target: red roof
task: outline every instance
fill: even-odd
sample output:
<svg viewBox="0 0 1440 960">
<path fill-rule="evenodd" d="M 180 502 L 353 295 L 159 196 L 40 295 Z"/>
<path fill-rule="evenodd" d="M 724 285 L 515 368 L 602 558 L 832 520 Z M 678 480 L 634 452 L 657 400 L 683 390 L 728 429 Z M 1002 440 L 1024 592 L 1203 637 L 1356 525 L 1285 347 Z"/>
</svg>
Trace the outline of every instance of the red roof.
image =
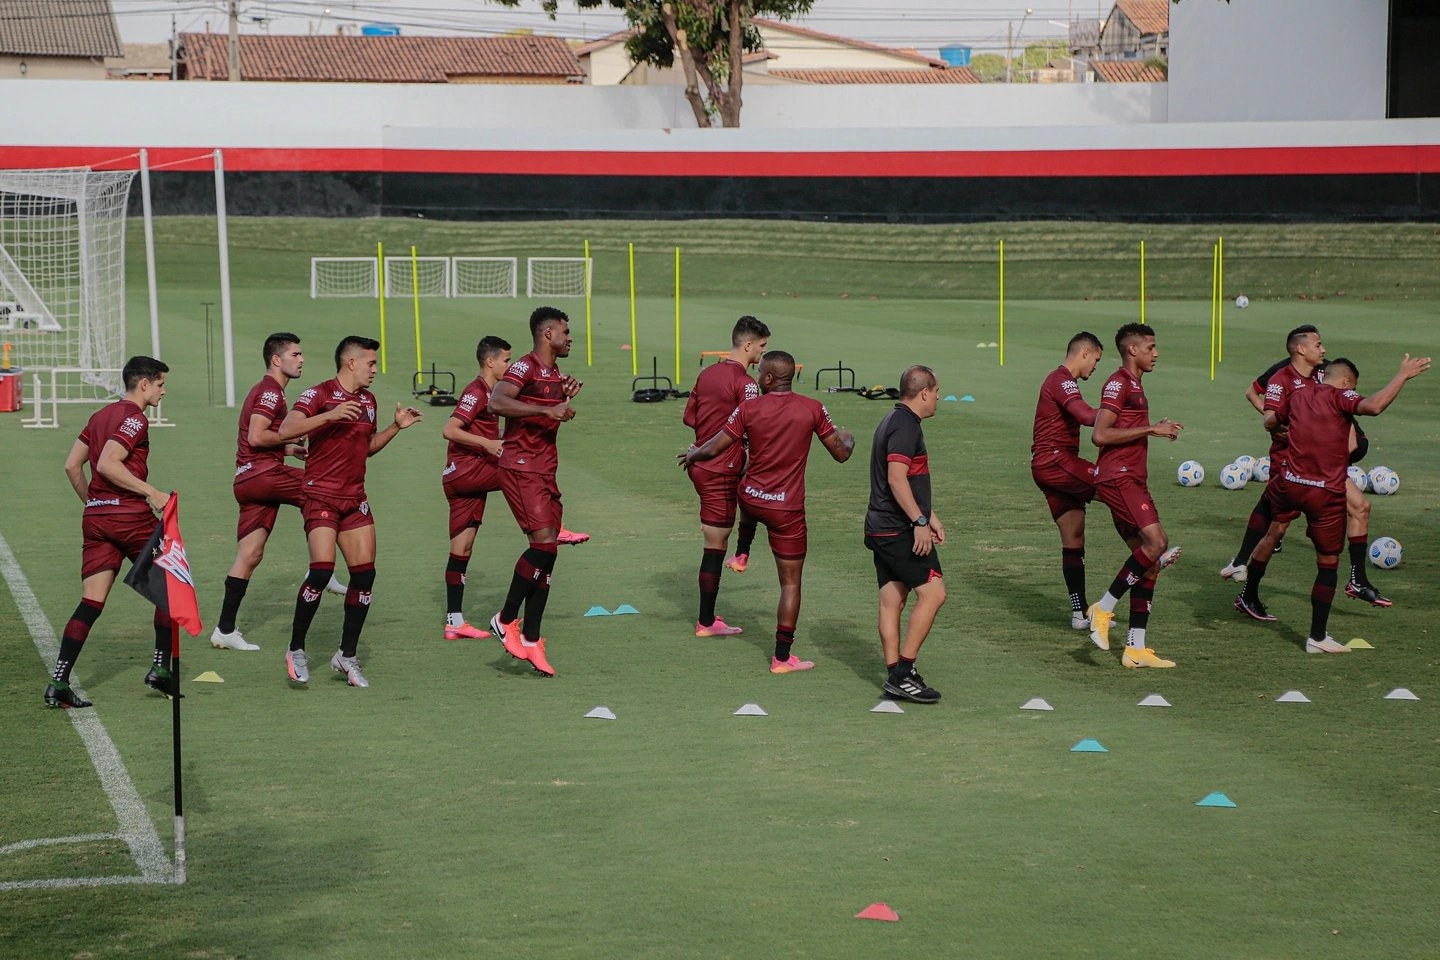
<svg viewBox="0 0 1440 960">
<path fill-rule="evenodd" d="M 1168 81 L 1167 73 L 1158 66 L 1138 60 L 1125 60 L 1121 61 L 1092 61 L 1091 65 L 1094 69 L 1100 81 L 1115 83 L 1122 82 L 1163 83 Z"/>
<path fill-rule="evenodd" d="M 0 0 L 0 54 L 19 56 L 45 56 L 94 58 L 124 56 L 109 0 Z"/>
<path fill-rule="evenodd" d="M 268 81 L 439 83 L 456 78 L 482 78 L 520 82 L 568 82 L 583 77 L 583 70 L 571 47 L 562 38 L 537 36 L 494 37 L 271 35 L 243 35 L 239 38 L 240 72 L 243 80 Z M 201 80 L 225 80 L 228 76 L 228 39 L 226 35 L 186 33 L 180 39 L 183 78 Z"/>
<path fill-rule="evenodd" d="M 1142 35 L 1155 35 L 1168 33 L 1171 0 L 1116 0 L 1115 8 L 1134 24 Z"/>
<path fill-rule="evenodd" d="M 819 68 L 787 69 L 773 67 L 768 71 L 771 77 L 816 84 L 977 84 L 982 81 L 968 68 L 961 67 L 944 69 L 823 69 Z"/>
<path fill-rule="evenodd" d="M 945 61 L 926 57 L 913 50 L 905 50 L 887 47 L 852 38 L 835 35 L 797 26 L 795 24 L 763 18 L 752 17 L 749 22 L 755 26 L 782 31 L 859 49 L 885 53 L 900 58 L 942 69 L 949 65 Z"/>
</svg>

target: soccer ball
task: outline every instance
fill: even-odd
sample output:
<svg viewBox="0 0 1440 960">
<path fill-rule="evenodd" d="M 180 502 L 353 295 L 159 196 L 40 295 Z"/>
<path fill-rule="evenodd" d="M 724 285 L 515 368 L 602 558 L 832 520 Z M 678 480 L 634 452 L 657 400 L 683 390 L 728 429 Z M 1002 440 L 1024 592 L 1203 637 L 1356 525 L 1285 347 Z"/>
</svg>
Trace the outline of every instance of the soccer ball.
<svg viewBox="0 0 1440 960">
<path fill-rule="evenodd" d="M 1234 464 L 1242 470 L 1247 480 L 1252 479 L 1255 460 L 1256 459 L 1248 455 L 1243 455 L 1235 459 Z"/>
<path fill-rule="evenodd" d="M 1394 538 L 1386 536 L 1375 539 L 1369 547 L 1369 559 L 1373 565 L 1382 569 L 1392 569 L 1398 566 L 1403 558 L 1403 548 Z"/>
<path fill-rule="evenodd" d="M 1370 472 L 1370 487 L 1373 492 L 1383 496 L 1395 493 L 1400 485 L 1399 475 L 1387 467 L 1377 467 Z"/>
<path fill-rule="evenodd" d="M 1365 492 L 1370 490 L 1370 483 L 1369 474 L 1362 468 L 1356 465 L 1352 465 L 1347 468 L 1347 475 L 1351 482 L 1353 482 L 1360 491 Z"/>
<path fill-rule="evenodd" d="M 1259 458 L 1255 461 L 1252 467 L 1252 479 L 1263 483 L 1268 481 L 1270 473 L 1270 459 L 1267 455 Z"/>
<path fill-rule="evenodd" d="M 1177 479 L 1179 484 L 1184 487 L 1191 487 L 1200 485 L 1204 481 L 1205 471 L 1201 464 L 1193 460 L 1187 460 L 1180 465 L 1177 472 Z"/>
<path fill-rule="evenodd" d="M 1235 463 L 1230 463 L 1223 468 L 1220 477 L 1221 486 L 1229 490 L 1239 490 L 1245 486 L 1249 478 L 1248 471 Z"/>
<path fill-rule="evenodd" d="M 1245 295 L 1241 294 L 1235 298 L 1235 306 L 1240 309 L 1244 309 L 1248 307 L 1249 303 L 1249 298 Z"/>
</svg>

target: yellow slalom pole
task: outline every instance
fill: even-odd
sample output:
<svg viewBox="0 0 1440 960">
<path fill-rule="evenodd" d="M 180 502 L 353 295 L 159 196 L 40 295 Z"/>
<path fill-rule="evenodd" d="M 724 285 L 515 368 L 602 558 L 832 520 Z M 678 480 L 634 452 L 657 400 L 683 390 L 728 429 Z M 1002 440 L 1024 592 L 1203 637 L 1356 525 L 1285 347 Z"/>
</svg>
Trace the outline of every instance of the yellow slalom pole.
<svg viewBox="0 0 1440 960">
<path fill-rule="evenodd" d="M 1210 380 L 1214 381 L 1215 375 L 1217 340 L 1217 320 L 1218 298 L 1217 294 L 1218 276 L 1218 248 L 1212 244 L 1212 279 L 1210 303 L 1211 307 L 1210 328 Z"/>
<path fill-rule="evenodd" d="M 1005 292 L 1004 269 L 1004 243 L 1002 239 L 999 244 L 999 330 L 998 345 L 999 349 L 998 356 L 1000 366 L 1004 366 L 1004 314 Z"/>
<path fill-rule="evenodd" d="M 591 288 L 590 245 L 588 239 L 584 241 L 585 295 L 586 362 L 588 367 L 593 365 L 592 311 L 591 306 Z"/>
<path fill-rule="evenodd" d="M 1224 259 L 1223 236 L 1218 238 L 1217 247 L 1218 274 L 1217 289 L 1217 362 L 1223 362 L 1223 332 L 1224 294 Z"/>
<path fill-rule="evenodd" d="M 379 340 L 380 344 L 379 359 L 380 371 L 383 375 L 387 370 L 386 356 L 386 325 L 385 321 L 386 279 L 383 250 L 383 242 L 377 242 L 378 292 L 379 326 Z"/>
<path fill-rule="evenodd" d="M 674 382 L 676 389 L 679 389 L 682 373 L 681 321 L 681 249 L 678 245 L 674 250 L 675 258 L 675 378 Z"/>
<path fill-rule="evenodd" d="M 1140 259 L 1139 263 L 1140 269 L 1140 290 L 1139 294 L 1140 300 L 1139 317 L 1139 321 L 1142 325 L 1146 323 L 1146 291 L 1145 268 L 1145 240 L 1140 241 Z"/>
<path fill-rule="evenodd" d="M 418 263 L 416 247 L 412 245 L 411 250 L 412 297 L 414 312 L 417 362 L 416 367 L 417 372 L 423 369 L 421 341 L 420 299 L 418 284 Z"/>
<path fill-rule="evenodd" d="M 636 333 L 636 299 L 635 276 L 634 243 L 630 243 L 628 247 L 629 267 L 630 317 L 630 343 L 632 359 L 632 376 L 638 376 L 638 347 Z"/>
</svg>

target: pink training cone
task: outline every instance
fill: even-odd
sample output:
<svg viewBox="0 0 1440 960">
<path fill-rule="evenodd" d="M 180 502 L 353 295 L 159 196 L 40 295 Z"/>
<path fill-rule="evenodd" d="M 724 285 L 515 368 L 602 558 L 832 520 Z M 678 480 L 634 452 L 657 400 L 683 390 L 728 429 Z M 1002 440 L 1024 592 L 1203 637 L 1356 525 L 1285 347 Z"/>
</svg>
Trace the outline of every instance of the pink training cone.
<svg viewBox="0 0 1440 960">
<path fill-rule="evenodd" d="M 897 912 L 882 902 L 875 902 L 854 916 L 858 919 L 867 919 L 894 922 L 898 922 L 900 918 Z"/>
</svg>

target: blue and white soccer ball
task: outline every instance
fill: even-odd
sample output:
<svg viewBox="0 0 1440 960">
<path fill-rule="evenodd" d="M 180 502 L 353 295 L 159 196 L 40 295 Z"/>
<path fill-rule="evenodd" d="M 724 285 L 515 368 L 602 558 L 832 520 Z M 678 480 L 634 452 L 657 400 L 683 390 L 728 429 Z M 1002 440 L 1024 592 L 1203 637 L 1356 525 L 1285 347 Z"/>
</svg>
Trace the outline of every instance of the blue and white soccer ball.
<svg viewBox="0 0 1440 960">
<path fill-rule="evenodd" d="M 1183 487 L 1192 487 L 1200 485 L 1203 481 L 1205 476 L 1205 470 L 1199 462 L 1192 460 L 1187 460 L 1180 465 L 1177 472 L 1177 481 Z"/>
<path fill-rule="evenodd" d="M 1368 555 L 1371 563 L 1375 566 L 1382 569 L 1392 569 L 1401 564 L 1403 557 L 1403 550 L 1400 544 L 1392 537 L 1385 536 L 1375 539 L 1370 545 Z"/>
<path fill-rule="evenodd" d="M 1376 467 L 1370 473 L 1369 477 L 1371 490 L 1378 495 L 1386 496 L 1395 493 L 1401 484 L 1397 473 L 1386 467 Z"/>
<path fill-rule="evenodd" d="M 1353 482 L 1360 491 L 1365 492 L 1370 491 L 1370 483 L 1369 474 L 1362 468 L 1357 465 L 1350 465 L 1347 469 L 1347 475 L 1351 482 Z"/>
<path fill-rule="evenodd" d="M 1240 309 L 1244 309 L 1248 307 L 1250 302 L 1247 296 L 1243 294 L 1240 295 L 1235 298 L 1235 306 Z"/>
<path fill-rule="evenodd" d="M 1255 461 L 1252 467 L 1252 479 L 1263 483 L 1268 481 L 1270 474 L 1270 457 L 1267 455 L 1259 458 Z"/>
<path fill-rule="evenodd" d="M 1220 476 L 1220 483 L 1226 490 L 1239 490 L 1244 488 L 1250 476 L 1247 470 L 1235 463 L 1231 463 L 1222 468 Z"/>
<path fill-rule="evenodd" d="M 1245 475 L 1247 481 L 1253 478 L 1253 471 L 1255 460 L 1256 459 L 1248 455 L 1242 455 L 1234 460 L 1235 465 L 1240 468 Z"/>
</svg>

